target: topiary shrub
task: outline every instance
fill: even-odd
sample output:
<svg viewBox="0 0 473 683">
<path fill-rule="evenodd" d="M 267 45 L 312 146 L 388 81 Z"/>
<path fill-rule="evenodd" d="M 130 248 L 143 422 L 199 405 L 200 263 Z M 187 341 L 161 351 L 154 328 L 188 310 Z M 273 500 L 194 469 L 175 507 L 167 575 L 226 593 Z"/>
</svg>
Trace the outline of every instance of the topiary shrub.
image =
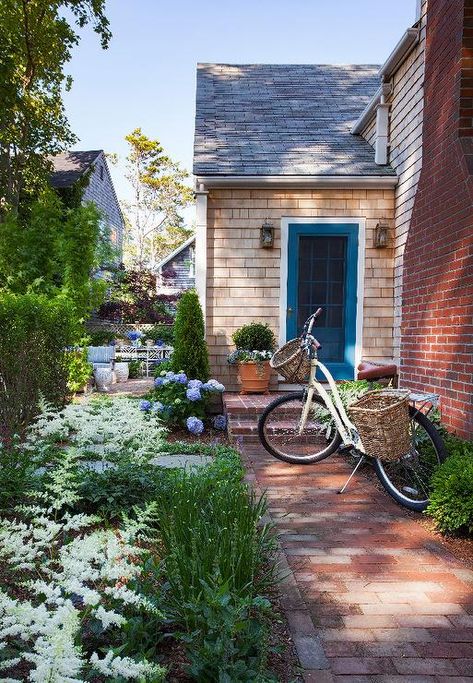
<svg viewBox="0 0 473 683">
<path fill-rule="evenodd" d="M 473 535 L 473 443 L 463 441 L 450 435 L 446 439 L 446 446 L 450 454 L 446 461 L 440 465 L 434 473 L 432 479 L 432 491 L 429 505 L 426 512 L 433 517 L 439 530 L 443 532 L 467 532 Z"/>
<path fill-rule="evenodd" d="M 73 303 L 63 297 L 51 297 L 35 294 L 17 294 L 2 292 L 0 296 L 0 437 L 8 444 L 15 434 L 22 435 L 29 424 L 38 412 L 38 403 L 41 396 L 54 405 L 63 405 L 68 393 L 67 385 L 69 372 L 66 348 L 72 345 L 77 333 L 75 310 Z"/>
<path fill-rule="evenodd" d="M 207 381 L 210 374 L 208 352 L 205 340 L 205 332 L 203 314 L 196 290 L 188 290 L 182 296 L 178 304 L 174 330 L 174 351 L 171 358 L 172 367 L 175 372 L 183 371 L 189 377 Z"/>
<path fill-rule="evenodd" d="M 260 351 L 273 351 L 276 343 L 274 334 L 267 324 L 253 322 L 239 328 L 232 336 L 232 338 L 237 350 Z"/>
</svg>

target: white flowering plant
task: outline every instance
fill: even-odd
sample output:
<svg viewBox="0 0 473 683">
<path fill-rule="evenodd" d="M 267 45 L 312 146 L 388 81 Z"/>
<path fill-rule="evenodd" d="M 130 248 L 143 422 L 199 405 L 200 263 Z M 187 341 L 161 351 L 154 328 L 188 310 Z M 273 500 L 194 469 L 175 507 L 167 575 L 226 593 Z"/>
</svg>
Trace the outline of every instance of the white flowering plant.
<svg viewBox="0 0 473 683">
<path fill-rule="evenodd" d="M 80 404 L 70 404 L 58 411 L 42 402 L 40 415 L 30 429 L 27 444 L 33 451 L 37 446 L 38 440 L 61 446 L 70 445 L 76 448 L 84 457 L 97 456 L 112 461 L 123 459 L 136 463 L 147 462 L 157 454 L 164 443 L 167 431 L 161 423 L 149 420 L 140 408 L 139 401 L 132 398 L 119 398 L 99 397 Z"/>
<path fill-rule="evenodd" d="M 164 681 L 165 671 L 157 662 L 147 660 L 140 651 L 134 656 L 120 656 L 115 647 L 121 642 L 120 633 L 131 617 L 144 613 L 154 620 L 163 618 L 155 600 L 136 589 L 148 552 L 147 530 L 155 512 L 153 505 L 148 505 L 131 521 L 127 519 L 119 529 L 97 529 L 98 518 L 82 514 L 74 514 L 69 511 L 78 501 L 78 483 L 74 476 L 78 454 L 70 450 L 50 478 L 48 484 L 32 503 L 20 506 L 7 518 L 0 519 L 0 556 L 4 574 L 0 596 L 0 676 L 2 681 L 32 681 L 40 683 L 77 683 L 101 676 L 101 680 Z"/>
</svg>

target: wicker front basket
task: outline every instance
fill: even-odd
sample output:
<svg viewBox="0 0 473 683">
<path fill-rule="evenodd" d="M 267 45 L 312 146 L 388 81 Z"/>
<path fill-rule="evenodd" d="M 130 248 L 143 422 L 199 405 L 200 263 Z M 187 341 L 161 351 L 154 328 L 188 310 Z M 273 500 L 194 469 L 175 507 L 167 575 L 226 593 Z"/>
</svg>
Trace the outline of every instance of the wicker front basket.
<svg viewBox="0 0 473 683">
<path fill-rule="evenodd" d="M 302 384 L 306 382 L 310 372 L 310 361 L 305 351 L 301 347 L 301 339 L 297 338 L 288 342 L 275 352 L 270 362 L 271 367 L 278 371 L 285 379 L 291 382 Z"/>
<path fill-rule="evenodd" d="M 409 414 L 408 399 L 409 393 L 387 389 L 385 390 L 368 392 L 357 401 L 349 407 L 349 413 L 354 423 L 357 428 L 366 452 L 370 456 L 388 462 L 395 461 L 406 455 L 411 447 L 411 439 L 409 429 Z"/>
</svg>

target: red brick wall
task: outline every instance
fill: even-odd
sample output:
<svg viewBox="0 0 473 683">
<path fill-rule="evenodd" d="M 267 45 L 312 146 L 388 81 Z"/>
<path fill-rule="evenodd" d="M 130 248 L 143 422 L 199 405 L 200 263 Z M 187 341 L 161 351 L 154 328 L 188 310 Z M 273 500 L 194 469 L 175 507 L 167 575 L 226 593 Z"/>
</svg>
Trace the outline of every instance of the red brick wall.
<svg viewBox="0 0 473 683">
<path fill-rule="evenodd" d="M 428 0 L 424 96 L 423 161 L 404 258 L 402 326 L 401 331 L 401 377 L 404 384 L 420 389 L 437 391 L 441 396 L 442 414 L 447 425 L 464 437 L 473 438 L 473 0 Z"/>
</svg>

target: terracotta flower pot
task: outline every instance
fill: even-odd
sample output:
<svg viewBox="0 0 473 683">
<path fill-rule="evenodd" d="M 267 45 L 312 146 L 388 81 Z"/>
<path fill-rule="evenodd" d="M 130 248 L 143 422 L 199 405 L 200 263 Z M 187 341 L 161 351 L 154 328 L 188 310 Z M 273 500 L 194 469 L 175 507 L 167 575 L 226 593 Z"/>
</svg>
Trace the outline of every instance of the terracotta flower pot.
<svg viewBox="0 0 473 683">
<path fill-rule="evenodd" d="M 241 384 L 241 394 L 254 393 L 268 393 L 271 369 L 269 361 L 263 361 L 258 363 L 254 362 L 240 363 L 239 366 L 239 376 Z"/>
</svg>

